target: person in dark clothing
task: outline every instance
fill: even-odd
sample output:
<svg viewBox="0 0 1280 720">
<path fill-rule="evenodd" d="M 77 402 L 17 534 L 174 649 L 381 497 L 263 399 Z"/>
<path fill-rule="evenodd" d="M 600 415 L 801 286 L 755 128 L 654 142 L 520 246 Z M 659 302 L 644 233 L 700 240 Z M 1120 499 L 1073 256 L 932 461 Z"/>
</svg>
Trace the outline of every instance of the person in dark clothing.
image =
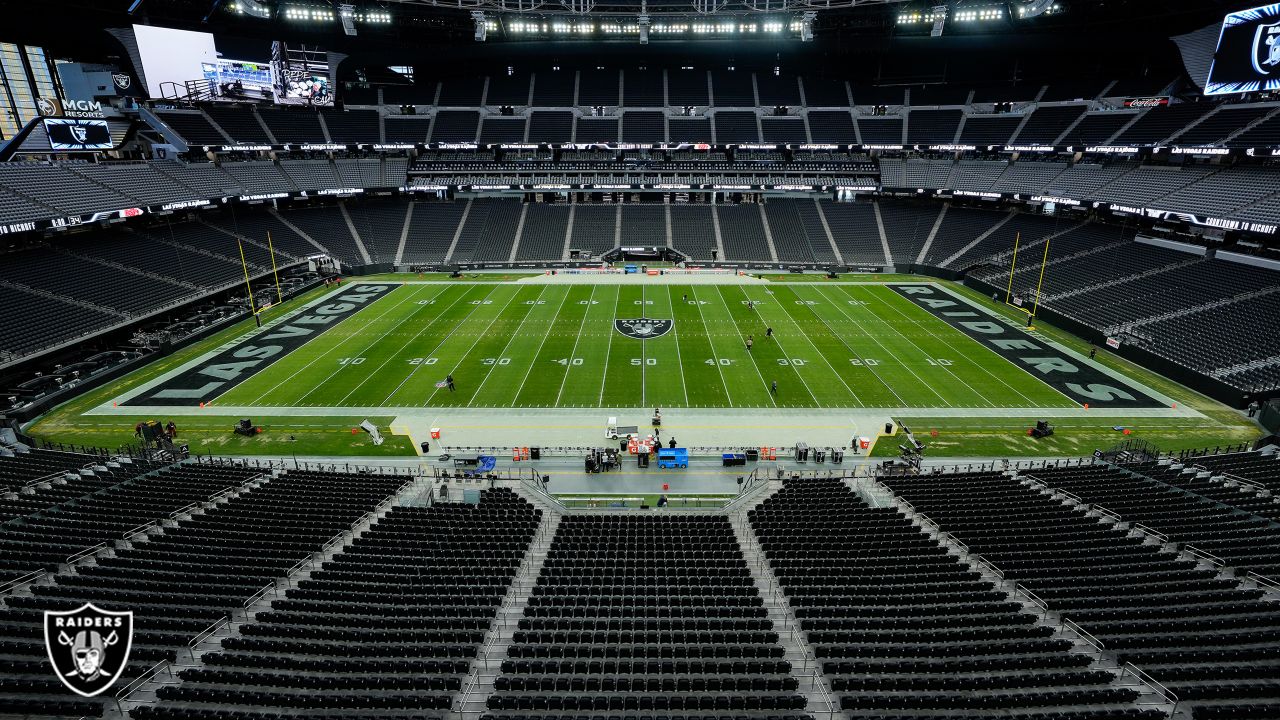
<svg viewBox="0 0 1280 720">
<path fill-rule="evenodd" d="M 771 393 L 774 395 L 778 394 L 777 393 L 777 382 L 778 381 L 774 380 L 771 385 Z"/>
<path fill-rule="evenodd" d="M 1090 350 L 1089 355 L 1089 359 L 1092 360 L 1096 358 L 1097 348 L 1095 347 L 1091 347 Z"/>
<path fill-rule="evenodd" d="M 669 501 L 668 497 L 664 494 L 661 494 L 657 501 L 657 508 L 665 507 L 668 505 Z"/>
<path fill-rule="evenodd" d="M 766 336 L 767 338 L 771 338 L 773 334 L 773 331 L 771 327 L 767 327 L 766 330 Z"/>
<path fill-rule="evenodd" d="M 1257 400 L 1253 400 L 1247 407 L 1247 417 L 1252 418 L 1256 416 L 1260 408 L 1260 404 Z"/>
<path fill-rule="evenodd" d="M 453 377 L 450 373 L 446 378 L 447 385 L 450 391 L 452 392 L 456 390 L 455 382 Z"/>
<path fill-rule="evenodd" d="M 673 449 L 677 447 L 677 442 L 675 438 L 671 437 L 668 444 L 669 448 Z"/>
</svg>

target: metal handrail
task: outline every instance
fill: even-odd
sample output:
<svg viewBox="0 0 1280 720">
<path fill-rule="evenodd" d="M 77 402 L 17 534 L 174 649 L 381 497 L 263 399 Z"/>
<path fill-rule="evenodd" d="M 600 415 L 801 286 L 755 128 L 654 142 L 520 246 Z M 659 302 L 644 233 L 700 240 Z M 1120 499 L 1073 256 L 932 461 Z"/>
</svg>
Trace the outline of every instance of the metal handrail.
<svg viewBox="0 0 1280 720">
<path fill-rule="evenodd" d="M 1132 527 L 1139 530 L 1145 534 L 1155 537 L 1161 541 L 1166 543 L 1169 542 L 1169 537 L 1165 534 L 1140 523 L 1134 522 Z"/>
<path fill-rule="evenodd" d="M 1204 560 L 1217 567 L 1226 567 L 1227 563 L 1223 560 L 1215 555 L 1189 544 L 1185 544 L 1182 548 L 1197 558 Z"/>
<path fill-rule="evenodd" d="M 188 641 L 187 647 L 190 654 L 196 646 L 231 622 L 228 617 L 224 615 L 212 624 L 193 637 Z"/>
<path fill-rule="evenodd" d="M 993 572 L 1002 580 L 1006 579 L 1005 573 L 997 566 L 992 563 L 980 554 L 971 554 L 969 558 L 975 559 Z"/>
<path fill-rule="evenodd" d="M 1015 583 L 1014 589 L 1015 593 L 1019 593 L 1023 595 L 1041 610 L 1043 614 L 1047 614 L 1049 610 L 1048 604 L 1036 594 L 1028 588 L 1020 583 Z"/>
<path fill-rule="evenodd" d="M 21 489 L 27 489 L 39 484 L 53 481 L 75 472 L 81 472 L 96 466 L 100 463 L 96 461 L 80 466 L 77 471 L 66 469 L 54 472 L 44 476 L 30 480 L 23 485 Z"/>
<path fill-rule="evenodd" d="M 324 543 L 322 546 L 321 552 L 326 552 L 335 545 L 341 542 L 345 534 L 340 532 Z M 289 573 L 291 573 L 298 568 L 296 566 L 290 569 Z"/>
<path fill-rule="evenodd" d="M 200 503 L 196 502 L 193 502 L 170 513 L 168 519 L 174 520 L 179 516 L 185 514 L 190 510 L 197 507 Z"/>
<path fill-rule="evenodd" d="M 371 516 L 371 512 L 364 512 L 354 521 L 350 524 L 350 529 L 354 532 L 355 527 L 363 522 L 367 518 Z"/>
<path fill-rule="evenodd" d="M 102 542 L 94 546 L 83 549 L 69 556 L 66 561 L 69 565 L 77 561 L 95 553 L 106 546 L 106 542 Z"/>
<path fill-rule="evenodd" d="M 0 586 L 0 594 L 6 593 L 22 585 L 39 579 L 47 574 L 46 569 L 41 569 L 29 572 Z"/>
<path fill-rule="evenodd" d="M 940 533 L 941 529 L 937 523 L 923 513 L 916 513 L 917 519 L 921 521 L 921 523 L 928 526 L 933 529 L 935 533 Z"/>
<path fill-rule="evenodd" d="M 1080 504 L 1084 504 L 1084 501 L 1077 495 L 1068 491 L 1060 489 L 1055 488 L 1051 488 L 1053 491 L 1065 496 L 1070 499 Z"/>
<path fill-rule="evenodd" d="M 1118 523 L 1123 521 L 1122 517 L 1117 513 L 1097 504 L 1092 505 L 1092 509 L 1109 518 Z"/>
<path fill-rule="evenodd" d="M 835 704 L 831 695 L 822 684 L 818 683 L 819 675 L 816 663 L 813 669 L 814 679 L 810 689 L 816 690 L 821 701 L 826 704 L 828 711 L 828 719 L 834 718 L 836 710 Z"/>
<path fill-rule="evenodd" d="M 1094 636 L 1078 624 L 1068 618 L 1063 618 L 1062 621 L 1064 626 L 1070 629 L 1092 646 L 1100 653 L 1106 650 L 1103 642 Z"/>
<path fill-rule="evenodd" d="M 123 535 L 122 540 L 128 541 L 137 535 L 142 534 L 156 525 L 156 521 L 152 520 L 127 532 Z"/>
<path fill-rule="evenodd" d="M 207 502 L 213 502 L 233 491 L 241 489 L 243 485 L 238 486 L 229 486 L 212 494 L 208 497 Z M 260 475 L 255 477 L 261 477 Z"/>
<path fill-rule="evenodd" d="M 242 607 L 246 610 L 258 600 L 266 594 L 275 588 L 274 584 L 268 584 L 248 598 L 242 603 Z"/>
<path fill-rule="evenodd" d="M 285 576 L 291 576 L 292 574 L 311 561 L 311 557 L 309 556 L 301 559 L 292 566 L 285 572 Z M 341 537 L 340 535 L 336 537 Z"/>
<path fill-rule="evenodd" d="M 1276 581 L 1252 571 L 1248 571 L 1246 574 L 1246 578 L 1255 582 L 1256 584 L 1265 586 L 1276 591 L 1280 591 L 1280 583 L 1276 582 Z"/>
<path fill-rule="evenodd" d="M 120 703 L 130 695 L 162 670 L 167 668 L 170 664 L 169 660 L 163 659 L 142 673 L 130 683 L 116 692 L 114 698 L 118 710 L 121 710 Z"/>
<path fill-rule="evenodd" d="M 1131 674 L 1142 683 L 1161 696 L 1167 702 L 1173 703 L 1173 710 L 1170 717 L 1175 716 L 1180 701 L 1176 694 L 1145 671 L 1133 664 L 1126 662 L 1123 666 L 1119 679 L 1122 681 L 1126 672 Z"/>
<path fill-rule="evenodd" d="M 1252 481 L 1236 475 L 1228 473 L 1219 473 L 1224 480 L 1236 483 L 1244 486 L 1256 492 L 1260 492 L 1267 491 L 1265 487 Z"/>
</svg>

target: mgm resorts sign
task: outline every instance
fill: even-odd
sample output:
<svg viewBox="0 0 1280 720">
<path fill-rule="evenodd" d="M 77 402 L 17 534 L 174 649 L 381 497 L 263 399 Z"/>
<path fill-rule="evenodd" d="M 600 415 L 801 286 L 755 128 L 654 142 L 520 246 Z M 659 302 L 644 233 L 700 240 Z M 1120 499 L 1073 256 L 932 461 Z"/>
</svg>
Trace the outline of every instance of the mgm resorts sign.
<svg viewBox="0 0 1280 720">
<path fill-rule="evenodd" d="M 56 98 L 41 97 L 36 100 L 38 110 L 43 117 L 89 118 L 95 119 L 104 117 L 101 103 L 93 100 L 81 100 L 71 99 L 63 101 Z"/>
</svg>

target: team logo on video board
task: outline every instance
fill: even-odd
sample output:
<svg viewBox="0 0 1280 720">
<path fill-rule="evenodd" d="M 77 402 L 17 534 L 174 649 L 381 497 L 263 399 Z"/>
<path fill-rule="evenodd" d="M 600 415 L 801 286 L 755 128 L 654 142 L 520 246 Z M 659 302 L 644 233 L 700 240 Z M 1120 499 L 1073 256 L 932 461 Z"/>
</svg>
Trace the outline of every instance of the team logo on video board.
<svg viewBox="0 0 1280 720">
<path fill-rule="evenodd" d="M 1256 28 L 1253 46 L 1253 67 L 1259 74 L 1268 75 L 1272 73 L 1280 63 L 1280 21 L 1272 23 L 1260 25 Z"/>
<path fill-rule="evenodd" d="M 615 329 L 625 336 L 636 339 L 651 339 L 659 337 L 671 331 L 674 325 L 673 320 L 640 318 L 636 319 L 615 319 Z"/>
<path fill-rule="evenodd" d="M 44 631 L 47 653 L 57 677 L 73 692 L 86 697 L 93 697 L 108 689 L 119 677 L 127 663 L 131 648 L 133 629 L 133 613 L 105 611 L 87 603 L 78 609 L 67 611 L 45 611 L 44 616 Z"/>
<path fill-rule="evenodd" d="M 112 76 L 115 86 L 120 90 L 126 90 L 130 88 L 131 84 L 131 77 L 126 73 L 113 73 Z"/>
</svg>

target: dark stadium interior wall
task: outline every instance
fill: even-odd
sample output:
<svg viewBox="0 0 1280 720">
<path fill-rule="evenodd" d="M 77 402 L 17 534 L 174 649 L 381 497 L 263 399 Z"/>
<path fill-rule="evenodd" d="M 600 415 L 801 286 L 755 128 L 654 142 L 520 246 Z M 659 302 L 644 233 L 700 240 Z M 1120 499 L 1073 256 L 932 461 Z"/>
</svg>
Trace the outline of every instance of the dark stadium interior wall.
<svg viewBox="0 0 1280 720">
<path fill-rule="evenodd" d="M 880 22 L 831 29 L 811 43 L 787 40 L 656 42 L 643 46 L 633 42 L 564 41 L 550 42 L 473 42 L 469 19 L 462 13 L 441 13 L 435 20 L 397 23 L 391 29 L 365 30 L 353 38 L 336 29 L 279 23 L 231 22 L 216 16 L 206 23 L 195 21 L 162 23 L 214 33 L 224 57 L 257 57 L 274 38 L 309 43 L 350 56 L 339 69 L 341 80 L 355 79 L 359 67 L 413 65 L 424 82 L 460 72 L 471 75 L 505 71 L 507 65 L 518 64 L 524 71 L 553 66 L 678 67 L 764 69 L 780 66 L 785 73 L 842 78 L 861 83 L 920 83 L 953 82 L 985 85 L 1070 79 L 1114 79 L 1117 67 L 1130 76 L 1158 73 L 1171 79 L 1185 72 L 1170 35 L 1204 25 L 1204 16 L 1191 17 L 1176 24 L 1096 22 L 1082 12 L 1075 15 L 1074 27 L 1060 32 L 1027 32 L 1008 29 L 931 38 L 897 32 L 891 23 Z M 41 13 L 19 13 L 0 32 L 0 40 L 11 39 L 48 48 L 56 57 L 93 62 L 122 62 L 122 48 L 101 29 L 147 21 L 147 15 L 129 16 L 111 2 L 91 4 L 50 0 L 46 6 L 75 5 L 76 23 L 40 23 Z M 1088 53 L 1082 53 L 1082 37 L 1088 36 Z M 183 4 L 159 3 L 157 9 Z"/>
<path fill-rule="evenodd" d="M 355 80 L 357 69 L 402 65 L 415 66 L 415 82 L 428 83 L 451 77 L 505 73 L 509 65 L 522 73 L 547 71 L 556 65 L 566 70 L 585 67 L 634 68 L 676 68 L 688 66 L 713 70 L 736 69 L 771 72 L 776 65 L 785 74 L 834 78 L 865 84 L 959 83 L 985 85 L 1073 80 L 1116 80 L 1116 67 L 1130 76 L 1155 76 L 1169 81 L 1184 73 L 1175 44 L 1161 37 L 1149 43 L 1101 42 L 1082 58 L 1078 40 L 1036 36 L 968 37 L 944 38 L 859 38 L 855 41 L 821 40 L 812 43 L 788 42 L 763 42 L 748 46 L 728 41 L 686 42 L 678 45 L 648 44 L 503 42 L 459 45 L 446 50 L 454 61 L 442 66 L 439 62 L 441 48 L 367 48 L 353 52 L 339 69 L 339 81 Z"/>
</svg>

